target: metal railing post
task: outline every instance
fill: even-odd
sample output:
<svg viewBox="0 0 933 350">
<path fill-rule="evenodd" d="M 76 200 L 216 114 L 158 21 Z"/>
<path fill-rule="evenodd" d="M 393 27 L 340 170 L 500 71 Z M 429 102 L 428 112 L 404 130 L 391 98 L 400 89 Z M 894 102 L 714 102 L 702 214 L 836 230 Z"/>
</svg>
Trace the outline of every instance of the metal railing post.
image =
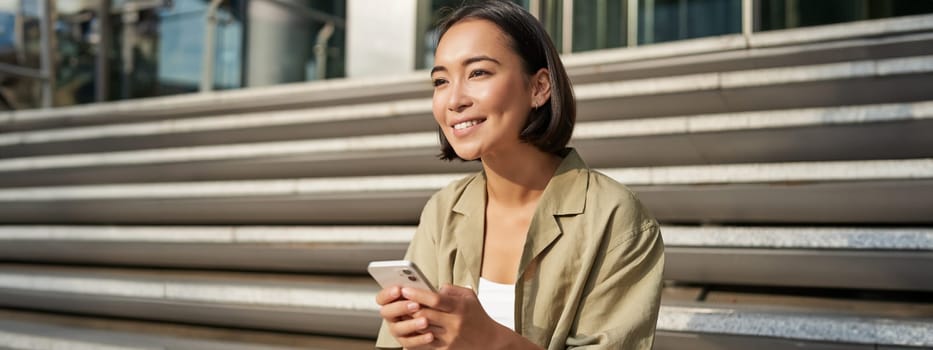
<svg viewBox="0 0 933 350">
<path fill-rule="evenodd" d="M 205 20 L 205 25 L 204 48 L 202 60 L 202 74 L 200 88 L 200 92 L 207 92 L 213 90 L 214 76 L 214 60 L 216 44 L 215 41 L 215 33 L 217 20 L 216 13 L 223 0 L 212 0 L 207 10 Z"/>
<path fill-rule="evenodd" d="M 561 53 L 568 54 L 572 52 L 573 22 L 573 1 L 569 0 L 564 0 L 562 3 L 562 29 L 561 31 L 562 43 Z"/>
<path fill-rule="evenodd" d="M 595 34 L 595 45 L 594 49 L 604 49 L 609 47 L 607 36 L 608 32 L 607 15 L 608 15 L 607 6 L 607 0 L 596 0 L 596 12 L 595 25 L 596 29 Z"/>
<path fill-rule="evenodd" d="M 638 45 L 638 0 L 627 0 L 627 47 L 634 47 Z"/>
<path fill-rule="evenodd" d="M 54 24 L 56 16 L 55 11 L 54 0 L 40 0 L 38 3 L 38 9 L 40 17 L 40 68 L 43 79 L 41 85 L 41 104 L 42 108 L 50 108 L 54 106 L 54 89 L 56 82 L 55 76 L 54 57 L 55 51 Z"/>
<path fill-rule="evenodd" d="M 655 4 L 654 0 L 645 0 L 644 30 L 645 30 L 644 36 L 646 44 L 653 44 L 655 40 L 654 35 L 655 31 L 654 30 L 654 14 Z"/>
<path fill-rule="evenodd" d="M 26 62 L 25 41 L 25 14 L 21 2 L 15 15 L 14 26 L 14 50 L 16 53 L 16 64 L 22 64 Z"/>
<path fill-rule="evenodd" d="M 746 46 L 750 46 L 750 38 L 753 32 L 754 28 L 754 11 L 753 0 L 742 0 L 742 33 L 745 40 Z"/>
<path fill-rule="evenodd" d="M 104 102 L 109 98 L 110 78 L 110 65 L 109 56 L 111 48 L 112 34 L 111 16 L 112 0 L 100 0 L 100 4 L 97 15 L 98 17 L 98 53 L 96 59 L 95 98 L 97 102 Z"/>
<path fill-rule="evenodd" d="M 129 99 L 135 97 L 132 95 L 133 89 L 133 75 L 136 65 L 134 52 L 136 43 L 136 26 L 139 19 L 139 9 L 136 8 L 135 3 L 130 2 L 126 5 L 121 15 L 122 27 L 121 54 L 121 84 L 120 99 Z"/>
</svg>

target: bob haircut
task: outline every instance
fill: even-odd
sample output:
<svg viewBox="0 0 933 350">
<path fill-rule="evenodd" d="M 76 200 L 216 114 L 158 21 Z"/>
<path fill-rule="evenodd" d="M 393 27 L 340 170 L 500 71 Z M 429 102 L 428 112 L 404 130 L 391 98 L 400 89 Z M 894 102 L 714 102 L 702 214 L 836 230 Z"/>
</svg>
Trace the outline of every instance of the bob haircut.
<svg viewBox="0 0 933 350">
<path fill-rule="evenodd" d="M 511 48 L 521 59 L 528 77 L 545 67 L 548 71 L 551 87 L 550 97 L 544 104 L 531 111 L 524 127 L 520 133 L 519 138 L 545 152 L 563 156 L 567 144 L 572 136 L 576 115 L 576 108 L 571 83 L 553 43 L 541 23 L 526 10 L 513 2 L 500 0 L 496 1 L 483 1 L 464 5 L 453 12 L 439 23 L 438 43 L 451 27 L 464 20 L 477 19 L 489 21 L 496 25 L 509 39 Z M 458 156 L 438 125 L 438 131 L 441 147 L 439 158 L 444 160 L 463 159 Z"/>
</svg>

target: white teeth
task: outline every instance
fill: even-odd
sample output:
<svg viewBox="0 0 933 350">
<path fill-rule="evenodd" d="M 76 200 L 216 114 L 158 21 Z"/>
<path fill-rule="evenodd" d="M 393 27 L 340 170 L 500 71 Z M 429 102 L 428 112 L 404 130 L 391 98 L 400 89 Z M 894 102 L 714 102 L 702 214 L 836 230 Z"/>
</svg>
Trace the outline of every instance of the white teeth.
<svg viewBox="0 0 933 350">
<path fill-rule="evenodd" d="M 460 130 L 468 128 L 475 125 L 479 124 L 479 120 L 471 120 L 469 121 L 465 121 L 454 125 L 454 129 L 456 130 Z"/>
</svg>

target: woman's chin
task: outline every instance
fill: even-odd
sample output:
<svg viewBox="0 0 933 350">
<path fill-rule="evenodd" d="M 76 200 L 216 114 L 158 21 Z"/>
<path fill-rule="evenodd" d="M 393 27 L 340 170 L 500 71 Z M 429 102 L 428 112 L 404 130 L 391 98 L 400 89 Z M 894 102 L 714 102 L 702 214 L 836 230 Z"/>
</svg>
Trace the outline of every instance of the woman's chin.
<svg viewBox="0 0 933 350">
<path fill-rule="evenodd" d="M 480 160 L 481 157 L 479 155 L 463 156 L 458 155 L 459 157 L 465 161 L 473 161 Z"/>
<path fill-rule="evenodd" d="M 458 157 L 467 161 L 471 161 L 480 159 L 480 152 L 471 150 L 472 151 L 461 151 L 454 149 Z"/>
</svg>

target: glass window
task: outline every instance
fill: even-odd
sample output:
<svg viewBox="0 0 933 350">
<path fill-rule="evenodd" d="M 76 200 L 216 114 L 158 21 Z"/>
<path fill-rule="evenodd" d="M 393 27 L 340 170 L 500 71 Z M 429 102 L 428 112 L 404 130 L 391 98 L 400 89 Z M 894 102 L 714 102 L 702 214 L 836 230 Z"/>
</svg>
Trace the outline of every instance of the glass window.
<svg viewBox="0 0 933 350">
<path fill-rule="evenodd" d="M 109 75 L 107 100 L 115 100 L 193 92 L 198 90 L 201 74 L 206 2 L 202 0 L 177 0 L 170 3 L 134 0 L 113 0 L 109 19 L 111 28 L 100 28 L 99 1 L 57 1 L 57 20 L 54 27 L 56 48 L 53 57 L 55 70 L 54 105 L 60 106 L 96 102 L 97 58 L 102 38 L 101 29 L 112 33 L 107 54 Z M 240 87 L 241 23 L 233 14 L 240 0 L 228 0 L 218 11 L 217 47 L 215 85 L 218 89 Z M 19 22 L 22 27 L 22 50 L 2 62 L 39 69 L 39 28 L 37 0 L 24 0 L 20 10 L 23 20 Z M 19 108 L 38 107 L 38 80 L 19 79 L 26 85 L 15 87 L 16 92 L 35 91 L 31 96 L 18 98 Z"/>
<path fill-rule="evenodd" d="M 250 86 L 261 86 L 322 79 L 345 76 L 346 34 L 346 2 L 342 0 L 250 0 L 248 5 L 247 36 L 246 70 L 245 85 Z"/>
<path fill-rule="evenodd" d="M 95 27 L 97 0 L 83 2 L 62 2 L 57 8 L 56 22 L 52 24 L 53 46 L 53 54 L 51 60 L 54 67 L 54 82 L 51 99 L 53 106 L 62 106 L 95 101 L 95 76 L 97 41 L 97 35 Z M 0 73 L 0 97 L 2 108 L 9 109 L 37 108 L 42 106 L 42 80 L 29 76 L 39 72 L 41 68 L 41 28 L 40 3 L 36 0 L 21 0 L 0 4 L 0 62 L 7 64 L 21 72 L 34 72 L 25 74 Z"/>
<path fill-rule="evenodd" d="M 573 9 L 573 28 L 572 47 L 574 52 L 620 47 L 627 45 L 627 0 L 596 0 L 590 1 L 575 2 Z"/>
<path fill-rule="evenodd" d="M 416 69 L 422 69 L 433 67 L 434 55 L 436 48 L 438 37 L 438 32 L 437 27 L 440 21 L 461 5 L 467 3 L 476 2 L 482 0 L 425 0 L 419 3 L 418 26 L 420 29 L 418 40 L 418 46 L 415 50 L 420 53 L 417 58 Z M 529 5 L 529 0 L 512 0 L 527 9 Z"/>
<path fill-rule="evenodd" d="M 741 32 L 742 19 L 741 0 L 639 0 L 639 44 L 647 44 L 702 37 L 737 33 Z"/>
<path fill-rule="evenodd" d="M 563 52 L 563 0 L 540 0 L 538 17 L 541 22 L 550 36 L 554 45 L 559 52 Z"/>
<path fill-rule="evenodd" d="M 16 67 L 22 72 L 29 70 L 36 72 L 40 69 L 39 24 L 38 1 L 23 0 L 14 2 L 0 3 L 0 62 Z M 10 109 L 33 108 L 41 106 L 39 93 L 41 84 L 40 80 L 2 70 L 0 74 L 0 109 Z"/>
<path fill-rule="evenodd" d="M 792 28 L 891 17 L 928 13 L 933 13 L 933 0 L 830 0 L 812 1 L 790 0 L 760 0 L 760 30 L 770 30 Z"/>
<path fill-rule="evenodd" d="M 158 51 L 153 59 L 157 62 L 158 89 L 153 94 L 162 95 L 199 91 L 202 73 L 205 33 L 205 19 L 208 3 L 202 0 L 174 0 L 171 6 L 158 10 L 157 28 L 151 40 L 157 43 Z M 217 9 L 214 46 L 214 89 L 230 89 L 242 86 L 241 66 L 243 35 L 243 17 L 236 1 L 225 1 L 223 6 Z"/>
<path fill-rule="evenodd" d="M 346 15 L 346 0 L 310 0 L 303 15 L 309 18 L 312 44 L 305 60 L 305 81 L 342 77 L 345 77 L 346 29 L 345 25 Z"/>
</svg>

